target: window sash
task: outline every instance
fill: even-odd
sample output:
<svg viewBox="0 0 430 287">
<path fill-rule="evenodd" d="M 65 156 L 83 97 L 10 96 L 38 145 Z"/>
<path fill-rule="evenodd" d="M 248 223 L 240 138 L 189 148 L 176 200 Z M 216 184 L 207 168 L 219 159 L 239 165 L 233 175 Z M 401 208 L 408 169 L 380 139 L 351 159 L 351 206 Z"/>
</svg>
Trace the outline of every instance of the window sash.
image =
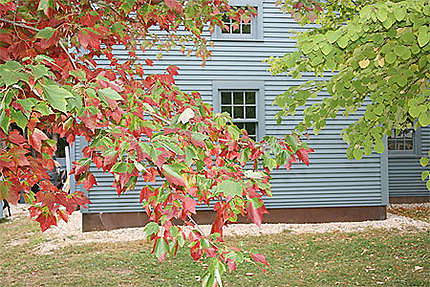
<svg viewBox="0 0 430 287">
<path fill-rule="evenodd" d="M 418 151 L 418 132 L 413 129 L 408 129 L 404 131 L 400 134 L 399 135 L 397 134 L 395 129 L 393 129 L 392 134 L 387 140 L 388 151 L 391 153 L 417 153 Z"/>
<path fill-rule="evenodd" d="M 220 107 L 220 112 L 225 111 L 225 108 L 229 108 L 231 112 L 227 111 L 232 118 L 233 123 L 248 131 L 246 128 L 247 123 L 254 124 L 254 128 L 250 128 L 255 130 L 255 133 L 249 132 L 248 134 L 251 138 L 256 139 L 259 137 L 258 110 L 258 106 L 257 101 L 259 92 L 255 89 L 218 89 L 218 96 Z M 242 108 L 242 117 L 235 117 L 235 108 Z M 253 116 L 248 117 L 247 108 L 251 108 L 250 107 L 254 108 L 253 112 Z M 241 97 L 243 98 L 237 101 Z"/>
</svg>

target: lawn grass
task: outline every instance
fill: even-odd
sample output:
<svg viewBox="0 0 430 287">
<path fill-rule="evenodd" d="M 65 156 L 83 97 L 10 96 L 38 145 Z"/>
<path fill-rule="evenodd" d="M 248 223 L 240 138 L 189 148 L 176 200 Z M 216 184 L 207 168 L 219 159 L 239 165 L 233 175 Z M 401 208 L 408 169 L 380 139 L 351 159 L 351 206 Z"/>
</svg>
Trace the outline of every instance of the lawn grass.
<svg viewBox="0 0 430 287">
<path fill-rule="evenodd" d="M 266 275 L 251 265 L 240 266 L 237 272 L 225 275 L 225 286 L 399 286 L 430 286 L 430 232 L 413 232 L 401 233 L 394 231 L 370 230 L 358 233 L 296 234 L 286 233 L 256 237 L 239 237 L 231 239 L 236 246 L 242 245 L 266 255 L 271 265 Z M 198 277 L 201 273 L 202 263 L 194 262 L 186 251 L 179 252 L 176 260 L 170 259 L 160 265 L 150 253 L 150 246 L 142 241 L 118 243 L 89 244 L 64 248 L 47 255 L 36 254 L 35 249 L 41 241 L 45 240 L 38 230 L 38 225 L 26 219 L 11 222 L 3 221 L 0 225 L 0 243 L 2 256 L 0 258 L 0 286 L 199 286 Z"/>
<path fill-rule="evenodd" d="M 418 206 L 408 207 L 408 208 L 396 206 L 391 206 L 386 210 L 390 213 L 403 216 L 412 218 L 418 220 L 424 221 L 430 223 L 430 208 L 429 206 L 417 205 Z"/>
</svg>

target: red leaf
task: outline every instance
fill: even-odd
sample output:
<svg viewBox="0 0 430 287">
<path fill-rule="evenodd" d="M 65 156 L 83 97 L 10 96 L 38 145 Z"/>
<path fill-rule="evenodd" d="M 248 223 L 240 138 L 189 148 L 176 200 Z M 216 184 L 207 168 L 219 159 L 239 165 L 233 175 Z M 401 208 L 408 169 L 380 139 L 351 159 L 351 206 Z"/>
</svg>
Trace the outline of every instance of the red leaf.
<svg viewBox="0 0 430 287">
<path fill-rule="evenodd" d="M 153 66 L 153 61 L 149 59 L 145 59 L 145 63 L 150 66 Z"/>
<path fill-rule="evenodd" d="M 194 214 L 196 213 L 196 208 L 197 202 L 193 198 L 187 197 L 185 197 L 181 200 L 183 200 L 183 208 L 185 212 L 188 211 Z"/>
<path fill-rule="evenodd" d="M 296 151 L 296 153 L 297 157 L 304 163 L 307 165 L 309 165 L 309 156 L 308 154 L 315 151 L 312 148 L 308 149 L 301 148 Z"/>
<path fill-rule="evenodd" d="M 171 184 L 181 186 L 185 186 L 185 182 L 182 176 L 180 175 L 169 166 L 168 165 L 164 165 L 162 166 L 163 170 L 163 174 L 168 182 Z"/>
<path fill-rule="evenodd" d="M 261 227 L 262 220 L 263 214 L 268 213 L 267 210 L 264 205 L 256 209 L 254 207 L 252 203 L 253 202 L 249 202 L 247 209 L 248 215 L 248 220 L 249 218 L 259 227 Z"/>
<path fill-rule="evenodd" d="M 180 69 L 176 66 L 172 65 L 167 68 L 167 72 L 171 75 L 178 75 L 178 70 Z"/>
<path fill-rule="evenodd" d="M 30 137 L 30 143 L 31 145 L 36 151 L 41 152 L 42 142 L 44 140 L 48 140 L 49 138 L 40 130 L 36 128 L 33 131 L 33 132 Z"/>
<path fill-rule="evenodd" d="M 78 39 L 84 49 L 86 49 L 88 46 L 90 39 L 89 34 L 83 31 L 79 31 L 78 34 Z"/>
<path fill-rule="evenodd" d="M 237 266 L 236 261 L 235 263 L 232 259 L 228 259 L 227 262 L 227 264 L 230 274 L 231 272 L 236 270 Z"/>
<path fill-rule="evenodd" d="M 42 213 L 40 213 L 38 217 L 35 219 L 38 223 L 39 222 L 42 232 L 46 231 L 49 227 L 53 225 L 57 225 L 57 221 L 55 216 L 50 213 L 46 214 Z"/>
<path fill-rule="evenodd" d="M 26 143 L 26 139 L 20 134 L 18 130 L 13 130 L 9 135 L 8 137 L 9 141 L 10 141 L 15 144 L 20 145 Z"/>
<path fill-rule="evenodd" d="M 270 266 L 267 261 L 264 255 L 260 254 L 256 254 L 250 253 L 251 258 L 255 261 L 263 264 L 267 266 Z"/>
<path fill-rule="evenodd" d="M 181 13 L 183 9 L 181 4 L 178 1 L 174 0 L 164 0 L 164 1 L 169 8 L 179 13 Z"/>
<path fill-rule="evenodd" d="M 93 174 L 91 173 L 90 172 L 84 181 L 83 180 L 84 187 L 86 190 L 90 190 L 94 185 L 98 185 L 97 184 L 96 180 Z"/>
</svg>

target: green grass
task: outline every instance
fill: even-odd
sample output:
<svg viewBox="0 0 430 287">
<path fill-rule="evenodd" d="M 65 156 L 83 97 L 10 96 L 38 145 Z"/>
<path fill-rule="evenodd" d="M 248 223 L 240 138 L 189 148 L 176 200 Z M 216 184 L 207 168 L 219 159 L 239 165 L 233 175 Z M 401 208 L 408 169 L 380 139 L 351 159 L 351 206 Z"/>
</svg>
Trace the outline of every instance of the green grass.
<svg viewBox="0 0 430 287">
<path fill-rule="evenodd" d="M 393 214 L 409 217 L 418 220 L 424 221 L 430 223 L 430 207 L 424 206 L 417 206 L 409 208 L 397 207 L 390 206 L 387 211 Z"/>
<path fill-rule="evenodd" d="M 355 233 L 336 233 L 299 235 L 288 233 L 257 237 L 240 237 L 231 239 L 236 246 L 246 246 L 266 255 L 271 265 L 266 274 L 258 270 L 252 265 L 243 265 L 234 273 L 225 275 L 225 286 L 408 286 L 430 286 L 430 232 L 415 232 L 401 233 L 394 231 L 370 230 L 365 232 Z M 63 248 L 48 255 L 39 255 L 34 250 L 43 239 L 36 224 L 26 219 L 15 221 L 3 221 L 0 225 L 0 243 L 2 255 L 0 259 L 0 286 L 193 286 L 200 286 L 195 277 L 201 274 L 202 267 L 201 263 L 194 262 L 186 251 L 179 252 L 176 260 L 170 259 L 160 265 L 150 253 L 150 247 L 147 243 L 140 241 L 121 243 L 90 244 Z M 11 247 L 11 243 L 21 243 Z"/>
</svg>

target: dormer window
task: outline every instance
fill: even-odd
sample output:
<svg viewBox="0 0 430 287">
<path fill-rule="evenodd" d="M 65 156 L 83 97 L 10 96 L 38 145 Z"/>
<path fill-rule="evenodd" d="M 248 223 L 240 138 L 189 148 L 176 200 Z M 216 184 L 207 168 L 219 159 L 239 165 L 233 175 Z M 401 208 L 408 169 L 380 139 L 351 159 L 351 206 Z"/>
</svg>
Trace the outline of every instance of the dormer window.
<svg viewBox="0 0 430 287">
<path fill-rule="evenodd" d="M 263 12 L 262 1 L 254 0 L 230 0 L 229 3 L 233 8 L 241 8 L 252 7 L 255 9 L 256 15 L 253 15 L 249 21 L 242 21 L 238 22 L 233 20 L 226 16 L 223 19 L 224 27 L 217 27 L 214 32 L 212 36 L 212 40 L 263 40 Z"/>
</svg>

